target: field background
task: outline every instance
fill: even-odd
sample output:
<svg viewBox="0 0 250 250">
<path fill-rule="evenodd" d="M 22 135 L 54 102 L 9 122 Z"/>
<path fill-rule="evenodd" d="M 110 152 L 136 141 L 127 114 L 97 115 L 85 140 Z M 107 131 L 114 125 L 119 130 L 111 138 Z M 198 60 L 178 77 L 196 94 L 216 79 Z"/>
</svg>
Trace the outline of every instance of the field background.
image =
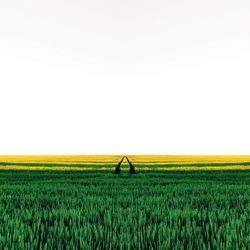
<svg viewBox="0 0 250 250">
<path fill-rule="evenodd" d="M 127 172 L 116 175 L 110 172 L 104 171 L 30 171 L 0 170 L 0 249 L 97 249 L 142 249 L 243 249 L 250 249 L 250 171 L 226 170 L 228 171 L 146 171 L 131 175 Z"/>
<path fill-rule="evenodd" d="M 78 170 L 82 171 L 87 170 L 100 170 L 109 171 L 113 170 L 122 157 L 124 155 L 67 155 L 63 156 L 0 156 L 0 169 L 7 170 Z M 202 156 L 180 155 L 127 155 L 129 159 L 135 166 L 137 170 L 234 170 L 232 169 L 241 170 L 250 170 L 250 156 Z M 125 159 L 123 167 L 125 169 L 129 167 Z"/>
<path fill-rule="evenodd" d="M 123 156 L 119 155 L 80 155 L 78 156 L 0 156 L 0 249 L 122 249 L 250 249 L 250 156 L 182 156 L 160 155 L 128 155 L 129 160 L 135 165 L 136 174 L 131 175 L 128 170 L 129 166 L 125 159 L 119 175 L 114 174 L 115 167 Z"/>
</svg>

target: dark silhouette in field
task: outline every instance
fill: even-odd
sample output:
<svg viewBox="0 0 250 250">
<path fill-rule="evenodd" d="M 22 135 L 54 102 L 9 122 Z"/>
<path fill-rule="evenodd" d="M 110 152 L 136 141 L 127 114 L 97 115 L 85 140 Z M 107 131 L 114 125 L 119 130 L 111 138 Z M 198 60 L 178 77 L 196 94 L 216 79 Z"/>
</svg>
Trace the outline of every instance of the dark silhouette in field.
<svg viewBox="0 0 250 250">
<path fill-rule="evenodd" d="M 122 158 L 116 167 L 115 172 L 115 174 L 120 174 L 121 170 L 121 165 L 124 159 L 126 159 L 129 164 L 130 168 L 130 172 L 131 174 L 135 174 L 135 169 L 134 165 L 130 162 L 127 156 L 123 156 Z"/>
<path fill-rule="evenodd" d="M 115 174 L 119 174 L 121 171 L 120 167 L 125 157 L 126 156 L 122 157 L 122 158 L 116 167 L 115 172 Z"/>
<path fill-rule="evenodd" d="M 131 174 L 135 174 L 135 168 L 133 164 L 129 161 L 128 157 L 126 157 L 127 160 L 130 166 L 130 172 Z"/>
</svg>

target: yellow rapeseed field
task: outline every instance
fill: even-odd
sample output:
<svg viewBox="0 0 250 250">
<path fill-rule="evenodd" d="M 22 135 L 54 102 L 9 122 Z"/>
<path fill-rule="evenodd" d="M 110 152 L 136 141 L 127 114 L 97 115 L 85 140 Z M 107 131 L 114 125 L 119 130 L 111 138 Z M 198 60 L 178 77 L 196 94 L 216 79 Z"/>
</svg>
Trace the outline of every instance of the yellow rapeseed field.
<svg viewBox="0 0 250 250">
<path fill-rule="evenodd" d="M 231 170 L 235 169 L 242 170 L 250 170 L 250 156 L 209 156 L 177 155 L 127 155 L 130 161 L 135 165 L 136 169 L 145 170 L 151 170 L 155 169 L 160 170 Z M 66 155 L 64 156 L 0 156 L 0 169 L 5 170 L 13 169 L 14 170 L 91 170 L 103 170 L 105 171 L 114 169 L 114 166 L 119 162 L 123 155 Z M 124 161 L 127 168 L 128 166 L 127 161 Z"/>
<path fill-rule="evenodd" d="M 131 161 L 140 163 L 155 164 L 155 163 L 160 164 L 170 164 L 181 163 L 185 164 L 196 163 L 229 163 L 246 162 L 250 162 L 250 156 L 225 156 L 221 155 L 217 156 L 213 155 L 198 155 L 200 156 L 194 155 L 132 155 L 128 157 Z"/>
<path fill-rule="evenodd" d="M 70 164 L 105 164 L 114 162 L 118 162 L 122 156 L 116 155 L 64 155 L 62 156 L 0 156 L 0 162 L 21 163 L 51 163 Z"/>
</svg>

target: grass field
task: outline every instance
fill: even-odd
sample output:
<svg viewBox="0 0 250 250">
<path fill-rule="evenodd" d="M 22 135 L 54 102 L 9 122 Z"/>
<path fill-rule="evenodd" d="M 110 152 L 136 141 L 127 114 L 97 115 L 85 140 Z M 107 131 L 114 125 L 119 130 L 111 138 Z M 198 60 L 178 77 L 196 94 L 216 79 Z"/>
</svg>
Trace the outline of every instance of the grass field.
<svg viewBox="0 0 250 250">
<path fill-rule="evenodd" d="M 178 159 L 171 156 L 151 156 L 147 158 L 140 156 L 130 156 L 129 159 L 135 164 L 136 174 L 132 175 L 128 173 L 126 164 L 120 175 L 114 175 L 114 169 L 121 156 L 97 157 L 68 156 L 66 157 L 0 157 L 0 249 L 250 249 L 250 171 L 247 167 L 250 157 L 198 157 L 184 156 Z M 227 170 L 232 166 L 234 170 Z"/>
</svg>

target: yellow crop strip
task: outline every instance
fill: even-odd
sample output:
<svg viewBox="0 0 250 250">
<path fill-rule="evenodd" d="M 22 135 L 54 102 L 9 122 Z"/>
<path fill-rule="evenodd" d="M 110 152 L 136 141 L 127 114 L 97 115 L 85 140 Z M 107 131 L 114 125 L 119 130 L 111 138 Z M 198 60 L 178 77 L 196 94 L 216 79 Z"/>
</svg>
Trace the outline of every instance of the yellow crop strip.
<svg viewBox="0 0 250 250">
<path fill-rule="evenodd" d="M 229 162 L 250 162 L 250 156 L 204 156 L 182 155 L 127 155 L 131 162 L 138 163 L 148 163 L 146 164 L 155 163 L 159 164 L 178 163 L 216 163 L 222 162 L 220 163 Z M 64 156 L 0 156 L 0 162 L 9 162 L 30 163 L 28 162 L 37 163 L 81 163 L 85 164 L 98 163 L 98 164 L 113 163 L 119 162 L 119 161 L 123 155 L 66 155 Z"/>
<path fill-rule="evenodd" d="M 115 162 L 119 161 L 122 156 L 118 155 L 67 155 L 63 156 L 0 156 L 0 162 L 19 163 L 57 163 L 64 164 L 62 163 L 69 164 L 75 164 L 79 163 L 80 164 L 95 164 L 93 163 L 102 164 L 114 162 Z"/>
<path fill-rule="evenodd" d="M 211 166 L 205 167 L 198 167 L 194 166 L 186 167 L 159 167 L 155 168 L 155 170 L 166 171 L 186 171 L 203 170 L 250 170 L 250 166 L 244 166 L 236 165 L 234 166 L 228 166 L 210 167 Z M 141 168 L 140 171 L 145 171 L 154 170 L 154 168 L 150 167 L 143 167 L 145 168 Z"/>
<path fill-rule="evenodd" d="M 43 167 L 37 166 L 18 166 L 13 165 L 9 166 L 0 166 L 0 170 L 49 170 L 66 171 L 97 171 L 95 170 L 101 171 L 99 170 L 106 171 L 110 171 L 111 169 L 112 168 L 104 167 L 95 168 L 79 167 L 66 167 L 68 166 L 62 167 L 51 167 L 41 166 Z"/>
<path fill-rule="evenodd" d="M 123 155 L 66 155 L 64 156 L 0 156 L 0 170 L 74 170 L 83 171 L 90 170 L 97 170 L 112 171 Z M 130 161 L 135 165 L 136 169 L 144 171 L 147 170 L 189 170 L 250 170 L 250 156 L 203 156 L 181 155 L 127 155 Z M 123 167 L 129 167 L 125 160 Z M 200 166 L 194 164 L 201 164 Z M 222 165 L 215 165 L 220 164 Z"/>
<path fill-rule="evenodd" d="M 250 156 L 209 156 L 211 155 L 207 156 L 198 155 L 200 156 L 186 155 L 132 155 L 128 158 L 133 162 L 145 163 L 150 164 L 150 163 L 154 164 L 156 163 L 159 164 L 182 164 L 201 163 L 229 163 L 246 162 L 250 162 Z"/>
<path fill-rule="evenodd" d="M 113 171 L 114 169 L 115 168 L 105 167 L 94 168 L 78 167 L 47 167 L 27 166 L 18 166 L 12 165 L 14 166 L 0 166 L 0 170 L 37 170 L 62 171 Z M 238 166 L 233 166 L 213 167 L 191 167 L 193 166 L 187 167 L 159 167 L 155 168 L 151 167 L 138 168 L 140 172 L 141 171 L 157 170 L 162 171 L 184 171 L 205 170 L 250 170 L 250 166 L 240 166 L 236 165 Z"/>
</svg>

